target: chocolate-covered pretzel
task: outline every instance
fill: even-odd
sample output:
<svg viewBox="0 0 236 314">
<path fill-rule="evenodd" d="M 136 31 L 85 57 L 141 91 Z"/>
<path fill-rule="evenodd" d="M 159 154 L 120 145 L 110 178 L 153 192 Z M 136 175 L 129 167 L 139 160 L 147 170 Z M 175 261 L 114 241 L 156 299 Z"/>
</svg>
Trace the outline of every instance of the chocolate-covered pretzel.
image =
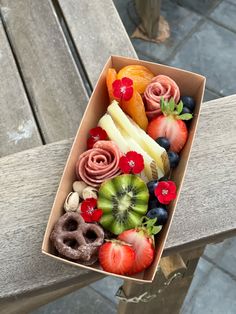
<svg viewBox="0 0 236 314">
<path fill-rule="evenodd" d="M 99 247 L 101 246 L 104 240 L 104 234 L 103 230 L 99 225 L 91 223 L 85 223 L 84 220 L 79 213 L 75 212 L 68 212 L 61 216 L 55 225 L 53 230 L 50 236 L 50 238 L 58 252 L 62 255 L 68 258 L 88 265 L 96 262 Z"/>
</svg>

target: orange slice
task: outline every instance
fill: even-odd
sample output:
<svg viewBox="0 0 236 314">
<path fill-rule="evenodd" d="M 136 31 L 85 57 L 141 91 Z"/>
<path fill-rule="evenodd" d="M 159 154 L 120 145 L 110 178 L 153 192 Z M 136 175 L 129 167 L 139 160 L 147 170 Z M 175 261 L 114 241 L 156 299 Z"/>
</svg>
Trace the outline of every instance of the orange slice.
<svg viewBox="0 0 236 314">
<path fill-rule="evenodd" d="M 122 110 L 130 116 L 142 129 L 146 131 L 148 124 L 148 120 L 146 115 L 145 110 L 144 104 L 141 96 L 135 89 L 133 95 L 130 100 L 126 101 L 122 100 L 120 104 Z"/>
<path fill-rule="evenodd" d="M 154 76 L 154 74 L 147 68 L 143 66 L 139 65 L 128 65 L 120 70 L 117 75 L 117 79 L 120 79 L 124 77 L 127 77 L 133 80 L 134 89 L 140 93 L 140 94 L 144 93 L 145 90 L 147 86 L 151 81 Z"/>
<path fill-rule="evenodd" d="M 113 68 L 109 68 L 107 72 L 106 79 L 106 83 L 107 87 L 110 100 L 110 102 L 115 99 L 114 95 L 113 94 L 113 89 L 112 84 L 117 78 L 117 73 L 115 69 Z"/>
</svg>

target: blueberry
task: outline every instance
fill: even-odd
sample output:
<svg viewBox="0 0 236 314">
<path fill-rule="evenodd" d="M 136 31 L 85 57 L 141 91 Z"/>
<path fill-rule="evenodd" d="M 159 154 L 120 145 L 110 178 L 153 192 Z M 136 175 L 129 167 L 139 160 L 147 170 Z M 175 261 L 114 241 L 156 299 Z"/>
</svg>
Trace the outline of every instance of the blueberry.
<svg viewBox="0 0 236 314">
<path fill-rule="evenodd" d="M 170 151 L 169 150 L 168 155 L 170 166 L 170 168 L 174 168 L 177 167 L 178 164 L 180 159 L 179 155 L 177 153 Z"/>
<path fill-rule="evenodd" d="M 181 99 L 183 103 L 184 107 L 188 107 L 190 110 L 190 112 L 193 112 L 195 107 L 195 99 L 194 101 L 193 97 L 189 96 L 182 96 Z"/>
<path fill-rule="evenodd" d="M 157 198 L 149 198 L 148 207 L 149 211 L 150 210 L 158 206 L 159 200 L 158 202 Z"/>
<path fill-rule="evenodd" d="M 186 106 L 184 106 L 182 111 L 181 114 L 189 113 L 190 115 L 192 113 L 190 109 Z M 187 119 L 187 121 L 188 121 L 188 120 Z"/>
<path fill-rule="evenodd" d="M 166 209 L 167 208 L 161 207 L 158 207 L 154 208 L 149 211 L 148 210 L 147 217 L 151 219 L 156 218 L 157 218 L 156 226 L 157 225 L 164 225 L 166 222 L 168 218 L 168 213 Z"/>
<path fill-rule="evenodd" d="M 156 180 L 151 180 L 153 181 L 149 181 L 147 184 L 147 187 L 149 191 L 150 197 L 156 196 L 154 194 L 154 191 L 158 184 L 158 181 Z"/>
<path fill-rule="evenodd" d="M 168 139 L 169 138 L 164 137 L 160 137 L 156 139 L 156 142 L 167 151 L 168 151 L 170 147 L 170 143 Z"/>
<path fill-rule="evenodd" d="M 150 210 L 157 207 L 161 207 L 166 208 L 166 205 L 160 203 L 156 197 L 154 198 L 150 198 L 148 204 L 148 210 Z"/>
</svg>

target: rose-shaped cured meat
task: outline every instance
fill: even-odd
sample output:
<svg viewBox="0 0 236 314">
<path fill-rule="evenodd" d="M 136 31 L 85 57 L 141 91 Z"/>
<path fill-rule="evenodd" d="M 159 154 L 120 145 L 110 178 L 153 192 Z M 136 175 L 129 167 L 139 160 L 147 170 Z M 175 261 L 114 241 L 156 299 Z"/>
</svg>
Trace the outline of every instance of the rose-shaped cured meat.
<svg viewBox="0 0 236 314">
<path fill-rule="evenodd" d="M 163 75 L 159 75 L 155 77 L 154 77 L 151 82 L 147 87 L 145 91 L 144 95 L 146 102 L 146 114 L 149 120 L 154 118 L 160 115 L 161 113 L 160 103 L 162 96 L 165 100 L 169 100 L 172 98 L 174 99 L 175 103 L 178 103 L 180 98 L 180 92 L 179 88 L 175 82 L 175 81 L 168 77 L 168 76 Z"/>
<path fill-rule="evenodd" d="M 119 161 L 121 156 L 123 155 L 116 143 L 112 141 L 99 141 L 94 144 L 93 148 L 87 151 L 80 155 L 79 159 L 76 165 L 76 171 L 77 177 L 83 181 L 90 186 L 97 187 L 103 182 L 108 179 L 110 179 L 120 174 L 121 172 L 119 168 Z"/>
</svg>

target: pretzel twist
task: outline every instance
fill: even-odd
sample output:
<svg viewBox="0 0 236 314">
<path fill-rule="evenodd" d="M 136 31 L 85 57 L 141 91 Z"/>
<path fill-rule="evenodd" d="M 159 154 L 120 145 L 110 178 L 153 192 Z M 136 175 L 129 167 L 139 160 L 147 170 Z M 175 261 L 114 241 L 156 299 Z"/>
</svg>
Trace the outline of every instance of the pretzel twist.
<svg viewBox="0 0 236 314">
<path fill-rule="evenodd" d="M 53 230 L 50 236 L 50 238 L 58 252 L 62 255 L 72 260 L 84 263 L 88 265 L 94 263 L 97 259 L 97 255 L 99 247 L 101 246 L 104 240 L 104 234 L 103 230 L 99 225 L 90 223 L 85 223 L 84 220 L 79 213 L 75 212 L 68 212 L 61 216 L 55 225 Z M 93 238 L 89 236 L 89 232 L 93 234 Z"/>
</svg>

